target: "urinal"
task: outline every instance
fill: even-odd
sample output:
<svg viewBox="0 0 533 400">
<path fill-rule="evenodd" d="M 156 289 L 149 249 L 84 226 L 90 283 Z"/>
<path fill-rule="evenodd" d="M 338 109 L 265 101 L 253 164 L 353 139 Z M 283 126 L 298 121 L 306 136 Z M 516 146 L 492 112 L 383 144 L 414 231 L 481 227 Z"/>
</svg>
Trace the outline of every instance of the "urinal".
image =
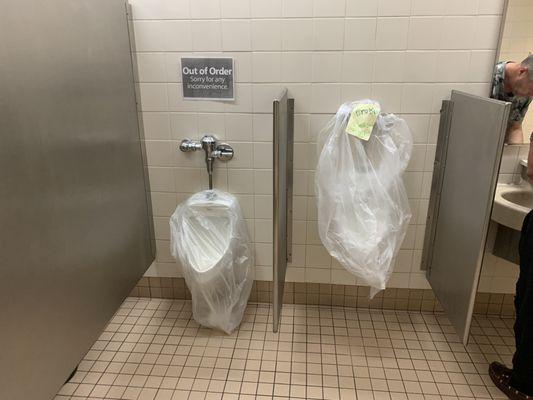
<svg viewBox="0 0 533 400">
<path fill-rule="evenodd" d="M 326 249 L 344 268 L 371 287 L 370 297 L 384 289 L 392 273 L 395 259 L 408 229 L 411 213 L 402 175 L 408 164 L 412 149 L 412 137 L 406 122 L 393 114 L 380 114 L 380 104 L 367 99 L 343 104 L 320 133 L 318 143 L 320 152 L 315 174 L 315 189 L 317 196 L 317 223 L 319 236 Z M 347 131 L 350 123 L 359 129 Z"/>
<path fill-rule="evenodd" d="M 202 325 L 223 330 L 230 334 L 240 323 L 245 309 L 252 285 L 251 269 L 254 261 L 251 243 L 246 224 L 237 200 L 233 195 L 219 190 L 207 190 L 195 194 L 178 206 L 170 220 L 171 234 L 171 251 L 173 256 L 181 262 L 184 277 L 192 295 L 193 318 Z"/>
</svg>

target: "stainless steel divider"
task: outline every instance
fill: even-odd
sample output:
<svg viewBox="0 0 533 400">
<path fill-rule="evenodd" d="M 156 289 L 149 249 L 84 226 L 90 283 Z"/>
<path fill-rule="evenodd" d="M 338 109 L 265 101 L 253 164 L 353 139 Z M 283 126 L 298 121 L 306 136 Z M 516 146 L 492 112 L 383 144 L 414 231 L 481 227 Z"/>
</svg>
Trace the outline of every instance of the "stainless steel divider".
<svg viewBox="0 0 533 400">
<path fill-rule="evenodd" d="M 447 150 L 453 110 L 453 102 L 449 100 L 443 100 L 441 105 L 439 129 L 436 154 L 434 164 L 431 192 L 428 209 L 421 265 L 421 271 L 430 271 L 436 231 L 436 222 L 438 219 L 438 213 L 442 189 Z"/>
<path fill-rule="evenodd" d="M 153 261 L 150 232 L 153 226 L 147 195 L 139 130 L 127 13 L 124 0 L 25 0 L 1 3 L 0 22 L 0 37 L 4 38 L 0 47 L 0 137 L 0 325 L 0 400 L 51 400 L 99 336 L 114 314 Z"/>
<path fill-rule="evenodd" d="M 437 146 L 435 172 L 433 179 L 423 260 L 428 281 L 447 316 L 465 346 L 468 341 L 474 306 L 481 270 L 501 159 L 506 128 L 511 104 L 504 102 L 463 92 L 452 90 L 450 101 L 443 103 L 443 111 Z"/>
<path fill-rule="evenodd" d="M 294 119 L 294 99 L 289 98 L 285 88 L 273 102 L 273 296 L 273 332 L 277 332 L 279 325 L 283 300 L 285 279 L 288 262 L 292 259 L 292 221 L 293 167 Z"/>
</svg>

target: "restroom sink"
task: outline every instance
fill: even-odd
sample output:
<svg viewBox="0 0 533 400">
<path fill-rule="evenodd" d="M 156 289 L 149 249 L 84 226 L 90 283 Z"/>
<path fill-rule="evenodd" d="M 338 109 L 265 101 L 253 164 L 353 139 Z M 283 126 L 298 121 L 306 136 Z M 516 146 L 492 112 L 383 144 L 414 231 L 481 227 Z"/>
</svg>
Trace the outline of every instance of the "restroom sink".
<svg viewBox="0 0 533 400">
<path fill-rule="evenodd" d="M 528 212 L 533 208 L 533 188 L 529 185 L 498 184 L 497 186 L 492 213 L 492 220 L 500 224 L 519 231 L 521 229 L 523 221 Z"/>
<path fill-rule="evenodd" d="M 510 202 L 519 206 L 524 207 L 530 210 L 533 209 L 533 191 L 520 190 L 522 191 L 515 191 L 502 193 L 502 197 L 506 200 Z"/>
</svg>

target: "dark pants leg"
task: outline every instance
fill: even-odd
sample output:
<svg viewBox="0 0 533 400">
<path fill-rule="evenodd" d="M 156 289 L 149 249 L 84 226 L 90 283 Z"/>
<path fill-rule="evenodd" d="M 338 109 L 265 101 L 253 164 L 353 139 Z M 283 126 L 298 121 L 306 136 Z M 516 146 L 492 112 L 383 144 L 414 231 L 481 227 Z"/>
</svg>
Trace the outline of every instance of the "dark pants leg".
<svg viewBox="0 0 533 400">
<path fill-rule="evenodd" d="M 514 327 L 516 346 L 516 351 L 513 358 L 513 374 L 511 380 L 511 385 L 525 394 L 529 395 L 533 395 L 533 211 L 526 216 L 523 225 L 519 248 L 520 260 L 520 273 L 516 288 L 515 306 L 516 312 L 516 321 Z"/>
</svg>

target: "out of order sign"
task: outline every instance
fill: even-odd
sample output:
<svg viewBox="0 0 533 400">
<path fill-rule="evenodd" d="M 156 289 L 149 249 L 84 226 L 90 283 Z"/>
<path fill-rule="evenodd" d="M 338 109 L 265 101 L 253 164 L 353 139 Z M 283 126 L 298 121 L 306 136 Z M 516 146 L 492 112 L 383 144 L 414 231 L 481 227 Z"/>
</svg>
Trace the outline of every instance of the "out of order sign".
<svg viewBox="0 0 533 400">
<path fill-rule="evenodd" d="M 181 58 L 181 66 L 183 94 L 184 99 L 234 100 L 234 62 L 233 58 Z"/>
</svg>

